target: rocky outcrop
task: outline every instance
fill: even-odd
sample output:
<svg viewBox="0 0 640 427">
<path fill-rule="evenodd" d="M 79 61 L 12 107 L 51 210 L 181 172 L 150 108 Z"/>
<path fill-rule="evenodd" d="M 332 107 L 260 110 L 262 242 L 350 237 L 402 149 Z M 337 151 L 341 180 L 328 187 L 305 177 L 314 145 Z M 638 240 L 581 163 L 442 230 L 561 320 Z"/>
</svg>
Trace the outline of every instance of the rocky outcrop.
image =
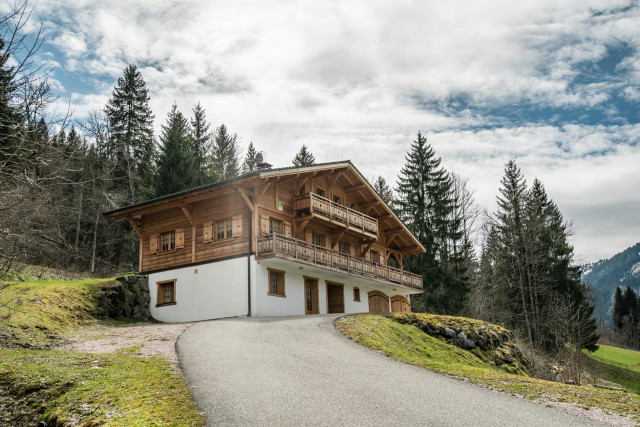
<svg viewBox="0 0 640 427">
<path fill-rule="evenodd" d="M 513 333 L 503 327 L 479 320 L 459 317 L 434 315 L 419 313 L 394 313 L 387 316 L 400 323 L 413 325 L 427 334 L 444 340 L 449 344 L 471 352 L 483 361 L 496 366 L 500 366 L 509 372 L 527 374 L 528 362 L 518 347 Z"/>
<path fill-rule="evenodd" d="M 146 276 L 123 276 L 117 278 L 117 282 L 112 282 L 105 286 L 99 300 L 100 315 L 104 317 L 142 319 L 148 320 L 152 319 L 149 308 L 150 297 L 148 283 Z"/>
</svg>

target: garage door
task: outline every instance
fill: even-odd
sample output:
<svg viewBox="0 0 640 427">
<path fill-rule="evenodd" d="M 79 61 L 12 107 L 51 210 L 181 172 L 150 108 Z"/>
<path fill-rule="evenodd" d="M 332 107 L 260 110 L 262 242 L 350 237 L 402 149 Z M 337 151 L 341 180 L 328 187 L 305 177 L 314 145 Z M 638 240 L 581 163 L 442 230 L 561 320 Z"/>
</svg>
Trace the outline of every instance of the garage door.
<svg viewBox="0 0 640 427">
<path fill-rule="evenodd" d="M 379 291 L 372 291 L 368 293 L 369 305 L 369 312 L 374 313 L 378 312 L 382 312 L 389 313 L 389 299 L 387 295 Z"/>
<path fill-rule="evenodd" d="M 408 299 L 402 296 L 398 295 L 391 297 L 391 302 L 392 312 L 411 312 L 410 301 L 409 303 Z"/>
</svg>

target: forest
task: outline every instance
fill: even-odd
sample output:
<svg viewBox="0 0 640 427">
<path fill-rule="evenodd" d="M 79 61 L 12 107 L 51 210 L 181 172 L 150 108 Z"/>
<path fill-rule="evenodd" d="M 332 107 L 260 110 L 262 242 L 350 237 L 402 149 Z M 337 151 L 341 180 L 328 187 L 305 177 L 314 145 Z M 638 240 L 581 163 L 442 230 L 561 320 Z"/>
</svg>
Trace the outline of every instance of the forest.
<svg viewBox="0 0 640 427">
<path fill-rule="evenodd" d="M 215 126 L 207 120 L 207 111 L 196 99 L 187 116 L 174 104 L 162 123 L 159 135 L 154 132 L 154 115 L 149 106 L 150 96 L 142 74 L 135 64 L 128 65 L 117 80 L 107 105 L 97 106 L 86 119 L 75 119 L 71 113 L 61 116 L 52 115 L 50 107 L 58 100 L 54 87 L 47 78 L 48 70 L 36 67 L 34 58 L 42 44 L 41 35 L 22 33 L 30 14 L 25 3 L 0 18 L 0 269 L 6 271 L 25 263 L 110 275 L 137 270 L 137 236 L 126 222 L 118 223 L 102 217 L 105 211 L 255 171 L 257 150 L 253 143 L 243 147 L 237 134 L 222 124 Z M 529 184 L 514 161 L 506 162 L 495 212 L 483 212 L 475 201 L 471 185 L 466 178 L 446 169 L 425 136 L 417 131 L 393 188 L 382 177 L 372 178 L 373 187 L 392 208 L 426 248 L 426 253 L 409 257 L 404 267 L 424 277 L 425 292 L 412 300 L 413 311 L 467 315 L 511 327 L 536 349 L 548 353 L 597 348 L 596 326 L 587 287 L 580 281 L 580 270 L 575 264 L 569 226 L 539 179 Z M 316 161 L 309 148 L 303 145 L 291 164 L 298 166 L 311 165 Z"/>
</svg>

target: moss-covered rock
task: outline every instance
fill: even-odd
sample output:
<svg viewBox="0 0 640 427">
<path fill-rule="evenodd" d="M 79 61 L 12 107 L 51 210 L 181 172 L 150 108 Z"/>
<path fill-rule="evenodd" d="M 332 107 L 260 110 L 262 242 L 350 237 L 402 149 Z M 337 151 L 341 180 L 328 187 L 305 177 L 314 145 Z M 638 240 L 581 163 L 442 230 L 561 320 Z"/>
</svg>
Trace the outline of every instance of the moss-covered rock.
<svg viewBox="0 0 640 427">
<path fill-rule="evenodd" d="M 516 340 L 512 332 L 500 326 L 475 319 L 419 313 L 391 313 L 386 316 L 400 323 L 413 325 L 427 334 L 442 339 L 450 344 L 471 352 L 482 360 L 496 366 L 509 365 L 509 371 L 527 373 L 528 362 L 517 346 Z"/>
<path fill-rule="evenodd" d="M 117 278 L 117 282 L 111 282 L 104 287 L 100 299 L 99 304 L 101 317 L 122 318 L 147 319 L 152 319 L 149 309 L 150 296 L 147 278 L 144 276 L 124 276 Z"/>
</svg>

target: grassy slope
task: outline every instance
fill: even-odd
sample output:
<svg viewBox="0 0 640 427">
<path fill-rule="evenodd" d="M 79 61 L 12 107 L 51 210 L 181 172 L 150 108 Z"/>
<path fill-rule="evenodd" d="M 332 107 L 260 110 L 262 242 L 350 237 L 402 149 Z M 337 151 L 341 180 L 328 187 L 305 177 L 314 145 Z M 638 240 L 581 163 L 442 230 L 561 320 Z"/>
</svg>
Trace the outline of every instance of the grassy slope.
<svg viewBox="0 0 640 427">
<path fill-rule="evenodd" d="M 587 354 L 590 358 L 595 368 L 607 379 L 620 385 L 630 391 L 640 394 L 640 352 L 604 345 L 600 345 L 599 350 L 592 354 Z"/>
<path fill-rule="evenodd" d="M 92 354 L 47 350 L 43 350 L 78 326 L 98 321 L 94 315 L 97 311 L 97 297 L 112 279 L 98 280 L 64 281 L 5 282 L 0 285 L 0 302 L 20 311 L 10 311 L 5 307 L 0 307 L 0 339 L 4 347 L 9 346 L 17 348 L 0 348 L 0 392 L 11 397 L 10 416 L 13 425 L 31 425 L 37 417 L 58 423 L 103 425 L 200 425 L 204 423 L 195 406 L 183 380 L 176 375 L 171 364 L 160 357 L 144 358 L 138 356 L 135 349 L 114 354 Z"/>
<path fill-rule="evenodd" d="M 475 383 L 487 385 L 514 394 L 519 394 L 529 399 L 541 399 L 574 403 L 584 408 L 598 407 L 608 411 L 640 418 L 640 396 L 633 394 L 584 386 L 576 386 L 546 381 L 522 375 L 515 375 L 505 371 L 502 367 L 496 367 L 483 362 L 479 357 L 472 353 L 447 344 L 443 340 L 429 336 L 414 326 L 396 322 L 389 316 L 369 314 L 346 317 L 336 322 L 336 327 L 346 335 L 357 342 L 401 361 L 458 377 L 464 377 Z"/>
</svg>

